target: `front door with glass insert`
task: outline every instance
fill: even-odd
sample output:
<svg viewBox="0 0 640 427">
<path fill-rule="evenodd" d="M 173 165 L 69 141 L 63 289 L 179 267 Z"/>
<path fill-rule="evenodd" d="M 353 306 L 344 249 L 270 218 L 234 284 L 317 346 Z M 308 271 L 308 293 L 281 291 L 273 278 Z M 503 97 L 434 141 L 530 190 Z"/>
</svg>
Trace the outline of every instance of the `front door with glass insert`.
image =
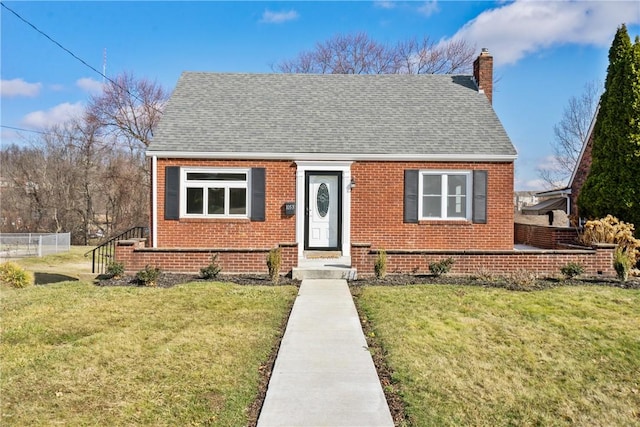
<svg viewBox="0 0 640 427">
<path fill-rule="evenodd" d="M 306 172 L 306 181 L 305 249 L 320 250 L 338 250 L 341 244 L 341 227 L 342 197 L 341 190 L 342 172 Z"/>
</svg>

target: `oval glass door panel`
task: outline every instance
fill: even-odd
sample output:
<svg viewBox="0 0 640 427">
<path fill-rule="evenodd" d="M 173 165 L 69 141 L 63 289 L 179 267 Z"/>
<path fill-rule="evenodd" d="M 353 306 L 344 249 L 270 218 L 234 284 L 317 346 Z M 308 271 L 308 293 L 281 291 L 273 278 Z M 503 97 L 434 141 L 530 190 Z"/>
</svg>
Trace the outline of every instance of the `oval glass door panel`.
<svg viewBox="0 0 640 427">
<path fill-rule="evenodd" d="M 329 210 L 329 202 L 330 204 L 329 195 L 329 191 L 327 185 L 322 182 L 318 188 L 316 199 L 317 210 L 319 215 L 324 218 L 327 214 Z"/>
</svg>

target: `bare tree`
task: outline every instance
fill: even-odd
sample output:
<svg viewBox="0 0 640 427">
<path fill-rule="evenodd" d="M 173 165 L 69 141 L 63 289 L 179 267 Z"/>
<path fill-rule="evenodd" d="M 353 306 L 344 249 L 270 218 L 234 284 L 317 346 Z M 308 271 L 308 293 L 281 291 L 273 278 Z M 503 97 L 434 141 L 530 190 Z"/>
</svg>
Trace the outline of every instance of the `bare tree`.
<svg viewBox="0 0 640 427">
<path fill-rule="evenodd" d="M 594 117 L 602 90 L 601 84 L 594 80 L 585 84 L 582 93 L 578 96 L 572 96 L 563 110 L 562 118 L 554 127 L 554 139 L 551 144 L 553 149 L 553 165 L 538 169 L 539 176 L 553 188 L 568 185 L 567 181 L 572 173 L 588 134 L 592 121 Z"/>
<path fill-rule="evenodd" d="M 0 151 L 3 177 L 0 230 L 5 231 L 64 231 L 71 232 L 73 244 L 87 244 L 90 232 L 100 230 L 106 235 L 148 222 L 149 178 L 144 150 L 149 143 L 167 96 L 164 90 L 155 84 L 124 74 L 107 85 L 103 94 L 92 99 L 85 115 L 80 118 L 49 129 L 22 147 L 15 146 L 3 147 Z"/>
<path fill-rule="evenodd" d="M 392 72 L 395 60 L 395 56 L 392 49 L 371 39 L 365 32 L 344 35 L 338 34 L 323 42 L 317 43 L 314 50 L 303 52 L 293 59 L 280 62 L 273 67 L 278 71 L 286 73 L 348 74 L 376 74 Z"/>
<path fill-rule="evenodd" d="M 98 137 L 99 125 L 84 118 L 49 129 L 26 146 L 5 146 L 0 153 L 3 167 L 2 197 L 0 230 L 6 232 L 71 232 L 72 244 L 87 244 L 92 231 L 102 230 L 105 235 L 137 225 L 146 223 L 148 219 L 148 179 L 145 169 L 144 152 L 116 146 Z"/>
<path fill-rule="evenodd" d="M 476 54 L 474 46 L 470 46 L 465 40 L 454 40 L 444 43 L 435 43 L 426 36 L 419 40 L 415 38 L 399 42 L 395 49 L 395 54 L 397 59 L 395 72 L 399 73 L 418 74 L 442 74 L 467 73 L 471 72 L 472 64 Z"/>
<path fill-rule="evenodd" d="M 338 34 L 323 42 L 318 42 L 313 50 L 302 52 L 292 59 L 279 62 L 273 66 L 274 70 L 286 73 L 350 74 L 447 74 L 470 71 L 476 49 L 463 41 L 452 41 L 441 43 L 434 43 L 427 36 L 420 40 L 415 38 L 402 41 L 392 46 L 375 41 L 363 32 L 351 34 Z"/>
<path fill-rule="evenodd" d="M 127 141 L 131 148 L 144 148 L 149 145 L 154 130 L 162 114 L 162 110 L 167 99 L 168 95 L 160 85 L 145 79 L 136 79 L 131 73 L 124 73 L 106 83 L 102 94 L 91 98 L 87 111 L 89 120 L 100 124 L 104 133 L 113 135 L 118 141 Z"/>
<path fill-rule="evenodd" d="M 131 227 L 147 224 L 149 212 L 149 197 L 148 176 L 144 167 L 145 163 L 144 154 L 121 150 L 113 150 L 106 163 L 103 178 L 107 185 L 103 194 L 106 198 L 105 214 L 106 226 L 110 231 L 121 231 Z"/>
<path fill-rule="evenodd" d="M 46 208 L 45 204 L 47 196 L 39 184 L 40 174 L 44 169 L 44 152 L 36 148 L 11 145 L 2 149 L 2 174 L 3 174 L 1 211 L 2 215 L 2 231 L 9 232 L 20 232 L 25 231 L 36 232 L 46 228 L 42 221 Z"/>
</svg>

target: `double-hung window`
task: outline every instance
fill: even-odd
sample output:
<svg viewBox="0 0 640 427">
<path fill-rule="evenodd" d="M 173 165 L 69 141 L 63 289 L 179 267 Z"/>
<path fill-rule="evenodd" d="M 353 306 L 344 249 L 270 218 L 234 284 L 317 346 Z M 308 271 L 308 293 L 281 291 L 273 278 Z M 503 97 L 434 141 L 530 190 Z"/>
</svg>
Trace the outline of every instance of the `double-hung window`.
<svg viewBox="0 0 640 427">
<path fill-rule="evenodd" d="M 194 169 L 183 168 L 181 181 L 183 186 L 182 211 L 184 217 L 241 218 L 247 218 L 249 211 L 249 196 L 248 186 L 250 170 L 246 169 Z"/>
<path fill-rule="evenodd" d="M 418 210 L 420 218 L 425 220 L 434 219 L 457 220 L 467 220 L 471 218 L 471 177 L 472 175 L 470 171 L 434 171 L 424 170 L 420 172 L 418 195 Z"/>
</svg>

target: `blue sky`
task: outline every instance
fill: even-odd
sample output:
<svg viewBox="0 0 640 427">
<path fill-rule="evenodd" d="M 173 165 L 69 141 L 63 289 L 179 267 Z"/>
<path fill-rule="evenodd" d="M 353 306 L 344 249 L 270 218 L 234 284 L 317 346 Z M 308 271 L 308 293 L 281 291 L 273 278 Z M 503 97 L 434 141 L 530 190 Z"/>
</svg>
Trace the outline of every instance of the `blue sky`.
<svg viewBox="0 0 640 427">
<path fill-rule="evenodd" d="M 487 47 L 495 58 L 494 76 L 499 78 L 494 96 L 494 107 L 519 153 L 516 165 L 516 190 L 544 190 L 536 169 L 551 164 L 553 131 L 570 97 L 580 95 L 586 82 L 597 80 L 603 84 L 608 63 L 607 53 L 617 27 L 625 22 L 632 39 L 640 33 L 640 3 L 629 1 L 515 1 L 511 2 L 418 1 L 412 2 L 314 2 L 170 2 L 154 1 L 132 2 L 42 2 L 2 1 L 9 7 L 97 70 L 103 70 L 105 48 L 107 76 L 114 76 L 125 71 L 157 82 L 169 91 L 173 89 L 182 71 L 241 72 L 271 73 L 273 63 L 291 58 L 338 33 L 365 32 L 378 41 L 392 43 L 411 37 L 429 36 L 434 42 L 461 37 L 478 49 Z M 58 123 L 79 112 L 91 94 L 100 90 L 100 76 L 5 9 L 1 7 L 1 125 L 36 130 Z M 18 143 L 36 134 L 22 133 L 23 137 L 4 126 L 1 135 L 1 144 Z"/>
</svg>

